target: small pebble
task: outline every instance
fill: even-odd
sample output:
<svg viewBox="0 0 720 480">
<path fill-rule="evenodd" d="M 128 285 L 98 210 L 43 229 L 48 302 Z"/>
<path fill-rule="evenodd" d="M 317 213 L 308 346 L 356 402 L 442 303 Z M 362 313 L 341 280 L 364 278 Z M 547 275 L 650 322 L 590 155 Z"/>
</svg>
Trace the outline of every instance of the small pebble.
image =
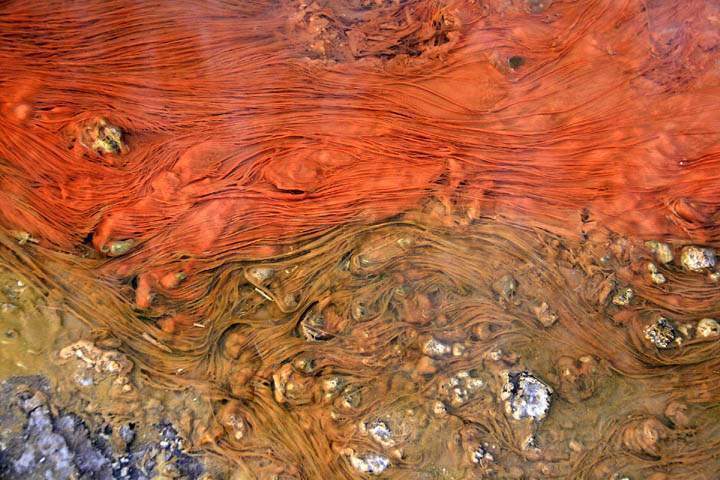
<svg viewBox="0 0 720 480">
<path fill-rule="evenodd" d="M 483 461 L 493 461 L 494 457 L 487 450 L 484 446 L 478 446 L 473 452 L 473 463 L 479 464 Z"/>
<path fill-rule="evenodd" d="M 129 424 L 122 425 L 119 432 L 121 439 L 127 444 L 131 444 L 135 437 L 135 428 L 133 423 L 127 423 Z"/>
<path fill-rule="evenodd" d="M 439 417 L 443 417 L 447 415 L 447 410 L 445 405 L 442 401 L 436 400 L 438 401 L 434 401 L 432 406 L 432 410 L 435 415 Z"/>
<path fill-rule="evenodd" d="M 575 440 L 571 440 L 569 443 L 569 448 L 573 451 L 578 453 L 583 451 L 584 450 L 584 446 L 579 442 Z"/>
</svg>

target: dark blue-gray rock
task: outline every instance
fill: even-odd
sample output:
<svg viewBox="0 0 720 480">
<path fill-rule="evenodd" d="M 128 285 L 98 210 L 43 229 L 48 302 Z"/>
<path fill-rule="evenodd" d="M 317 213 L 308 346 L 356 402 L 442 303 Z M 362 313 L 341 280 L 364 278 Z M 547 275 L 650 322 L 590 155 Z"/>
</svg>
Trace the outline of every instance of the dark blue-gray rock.
<svg viewBox="0 0 720 480">
<path fill-rule="evenodd" d="M 121 448 L 113 447 L 110 440 L 113 428 L 110 424 L 100 424 L 93 430 L 75 413 L 53 404 L 48 381 L 40 376 L 13 377 L 0 384 L 0 453 L 0 478 L 23 480 L 40 479 L 94 479 L 147 480 L 158 477 L 160 460 L 166 465 L 171 464 L 180 478 L 197 479 L 205 473 L 205 467 L 202 460 L 188 454 L 184 449 L 183 441 L 172 424 L 165 422 L 145 427 L 148 433 L 143 438 L 149 438 L 143 443 L 136 442 L 136 427 L 128 423 L 120 427 L 119 435 L 125 445 Z"/>
</svg>

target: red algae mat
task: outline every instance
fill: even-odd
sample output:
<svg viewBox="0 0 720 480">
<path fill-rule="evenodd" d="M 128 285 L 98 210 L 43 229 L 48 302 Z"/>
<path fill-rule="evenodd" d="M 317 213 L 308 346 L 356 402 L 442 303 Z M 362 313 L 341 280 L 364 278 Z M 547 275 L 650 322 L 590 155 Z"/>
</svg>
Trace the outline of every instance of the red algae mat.
<svg viewBox="0 0 720 480">
<path fill-rule="evenodd" d="M 116 335 L 139 372 L 164 388 L 197 388 L 211 404 L 215 415 L 191 443 L 236 462 L 246 478 L 353 478 L 376 474 L 399 478 L 641 478 L 713 478 L 712 448 L 720 446 L 717 432 L 698 429 L 717 414 L 682 414 L 692 404 L 704 412 L 720 395 L 706 380 L 718 365 L 718 347 L 705 342 L 719 308 L 713 247 L 720 241 L 720 3 L 696 0 L 494 0 L 176 1 L 153 4 L 110 0 L 102 2 L 10 1 L 0 4 L 0 221 L 4 261 L 41 291 L 62 291 L 67 307 L 91 326 Z M 589 396 L 612 411 L 595 433 L 548 418 L 565 450 L 534 444 L 545 409 L 523 403 L 528 396 L 559 395 L 575 413 Z M 644 417 L 595 394 L 596 389 L 649 404 Z M 353 399 L 364 388 L 366 400 L 394 396 L 401 403 L 385 410 Z M 500 397 L 470 401 L 483 385 Z M 698 346 L 686 355 L 673 349 L 683 342 Z M 637 388 L 615 378 L 639 378 Z M 436 431 L 430 418 L 446 419 Z M 507 426 L 531 418 L 516 430 Z"/>
<path fill-rule="evenodd" d="M 152 9 L 118 1 L 81 4 L 6 2 L 2 10 L 2 222 L 43 237 L 43 241 L 69 250 L 90 234 L 97 249 L 114 239 L 141 238 L 160 259 L 178 250 L 201 254 L 286 238 L 338 224 L 384 218 L 404 210 L 428 194 L 440 194 L 453 203 L 474 205 L 476 213 L 514 212 L 541 224 L 564 225 L 582 208 L 590 209 L 597 221 L 623 232 L 648 236 L 669 235 L 717 241 L 720 68 L 717 64 L 719 10 L 712 2 L 644 2 L 622 1 L 558 2 L 338 2 L 319 3 L 169 2 Z M 103 116 L 125 132 L 128 152 L 100 156 L 84 148 L 79 133 L 85 124 Z"/>
</svg>

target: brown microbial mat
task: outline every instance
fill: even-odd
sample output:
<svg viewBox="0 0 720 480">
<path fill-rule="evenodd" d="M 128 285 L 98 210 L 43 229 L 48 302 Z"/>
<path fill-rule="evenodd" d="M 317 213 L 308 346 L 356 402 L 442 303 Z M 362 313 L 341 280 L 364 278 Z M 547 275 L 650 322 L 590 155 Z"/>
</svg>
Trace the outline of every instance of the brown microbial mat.
<svg viewBox="0 0 720 480">
<path fill-rule="evenodd" d="M 720 3 L 697 0 L 343 0 L 84 2 L 0 1 L 0 479 L 193 479 L 204 480 L 465 479 L 718 480 L 720 472 L 720 170 Z"/>
</svg>

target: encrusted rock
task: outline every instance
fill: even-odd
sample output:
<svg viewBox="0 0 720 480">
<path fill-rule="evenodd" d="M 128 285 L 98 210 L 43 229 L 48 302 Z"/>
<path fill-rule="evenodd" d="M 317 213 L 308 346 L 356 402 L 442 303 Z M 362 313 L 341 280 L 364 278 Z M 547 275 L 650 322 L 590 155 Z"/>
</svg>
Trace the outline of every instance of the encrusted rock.
<svg viewBox="0 0 720 480">
<path fill-rule="evenodd" d="M 123 354 L 119 352 L 111 350 L 108 351 L 97 348 L 94 343 L 87 340 L 80 340 L 61 349 L 59 353 L 60 359 L 64 360 L 77 359 L 82 362 L 87 369 L 92 369 L 96 372 L 114 375 L 125 375 L 131 371 L 133 367 L 133 363 Z"/>
<path fill-rule="evenodd" d="M 230 438 L 236 441 L 242 440 L 247 432 L 247 426 L 238 401 L 232 401 L 220 407 L 217 413 L 217 417 L 218 421 Z"/>
<path fill-rule="evenodd" d="M 618 290 L 614 296 L 612 300 L 612 304 L 619 306 L 627 306 L 631 301 L 634 295 L 633 289 L 626 287 Z"/>
<path fill-rule="evenodd" d="M 296 370 L 301 373 L 306 374 L 312 374 L 315 369 L 315 363 L 314 359 L 306 356 L 300 356 L 293 361 L 293 365 Z"/>
<path fill-rule="evenodd" d="M 647 326 L 644 331 L 646 340 L 647 339 L 657 347 L 663 349 L 670 348 L 674 342 L 676 342 L 680 339 L 678 330 L 677 329 L 673 322 L 666 318 L 661 317 L 654 323 Z"/>
<path fill-rule="evenodd" d="M 597 387 L 600 375 L 598 362 L 591 356 L 583 356 L 577 359 L 567 356 L 563 356 L 558 359 L 556 367 L 559 382 L 557 388 L 559 395 L 570 403 L 576 403 L 589 398 L 593 395 Z"/>
<path fill-rule="evenodd" d="M 437 400 L 433 402 L 432 406 L 432 410 L 435 415 L 442 418 L 443 417 L 447 416 L 447 409 L 445 405 L 442 401 Z"/>
<path fill-rule="evenodd" d="M 657 266 L 653 263 L 648 263 L 647 268 L 649 272 L 652 283 L 659 285 L 666 283 L 666 278 L 663 274 L 658 272 Z"/>
<path fill-rule="evenodd" d="M 264 282 L 270 279 L 274 276 L 275 272 L 273 269 L 265 267 L 253 267 L 248 270 L 248 275 L 252 278 L 259 282 Z"/>
<path fill-rule="evenodd" d="M 459 343 L 454 343 L 452 346 L 452 355 L 456 357 L 459 357 L 463 355 L 466 349 L 466 348 L 463 344 Z"/>
<path fill-rule="evenodd" d="M 87 125 L 82 133 L 81 142 L 85 147 L 101 155 L 110 154 L 119 154 L 127 151 L 127 147 L 123 140 L 123 133 L 120 128 L 112 124 L 106 118 L 100 118 Z"/>
<path fill-rule="evenodd" d="M 671 400 L 668 404 L 665 409 L 664 413 L 665 417 L 669 419 L 673 424 L 677 426 L 684 427 L 688 426 L 690 419 L 687 411 L 689 407 L 687 405 L 676 400 Z"/>
<path fill-rule="evenodd" d="M 25 231 L 11 230 L 7 233 L 9 233 L 17 240 L 19 245 L 24 245 L 28 242 L 38 244 L 40 239 L 33 237 L 29 232 Z"/>
<path fill-rule="evenodd" d="M 511 298 L 516 292 L 518 286 L 517 282 L 511 275 L 507 274 L 508 275 L 504 275 L 495 281 L 492 285 L 492 290 L 498 295 L 503 298 L 507 300 Z"/>
<path fill-rule="evenodd" d="M 687 269 L 691 271 L 700 272 L 706 269 L 715 267 L 716 261 L 716 257 L 715 250 L 711 248 L 694 246 L 687 246 L 682 249 L 681 256 L 681 264 Z"/>
<path fill-rule="evenodd" d="M 329 340 L 333 338 L 345 328 L 347 320 L 344 316 L 339 314 L 334 304 L 330 303 L 329 298 L 326 298 L 311 306 L 302 316 L 299 326 L 299 333 L 309 342 L 317 342 Z M 293 294 L 291 300 L 287 295 L 283 301 L 287 307 L 292 307 L 297 300 L 297 296 Z"/>
<path fill-rule="evenodd" d="M 326 396 L 327 397 L 331 397 L 336 394 L 340 392 L 345 385 L 345 380 L 341 377 L 333 375 L 326 379 L 322 381 L 321 387 Z"/>
<path fill-rule="evenodd" d="M 350 458 L 351 465 L 360 472 L 374 475 L 378 475 L 387 469 L 390 465 L 389 459 L 383 455 L 375 453 L 369 453 L 361 456 L 351 455 Z"/>
<path fill-rule="evenodd" d="M 542 302 L 541 304 L 533 307 L 533 311 L 537 319 L 543 326 L 548 327 L 552 326 L 556 322 L 558 318 L 557 314 L 554 313 L 546 302 Z"/>
<path fill-rule="evenodd" d="M 672 249 L 669 244 L 663 243 L 656 241 L 646 241 L 645 245 L 655 256 L 658 262 L 665 264 L 672 262 L 674 257 Z"/>
<path fill-rule="evenodd" d="M 272 376 L 273 386 L 273 393 L 275 400 L 279 403 L 301 404 L 309 401 L 311 389 L 313 384 L 313 379 L 306 377 L 295 372 L 291 364 L 285 364 L 278 369 Z"/>
<path fill-rule="evenodd" d="M 415 375 L 429 375 L 434 374 L 437 370 L 437 366 L 435 361 L 430 357 L 422 355 L 418 361 L 415 367 Z"/>
<path fill-rule="evenodd" d="M 655 273 L 651 274 L 651 280 L 654 284 L 659 285 L 663 284 L 666 282 L 666 278 L 663 274 L 659 273 Z"/>
<path fill-rule="evenodd" d="M 439 341 L 431 337 L 422 343 L 422 350 L 425 355 L 435 358 L 445 356 L 451 352 L 451 346 Z"/>
<path fill-rule="evenodd" d="M 507 372 L 506 382 L 501 393 L 501 397 L 505 402 L 506 410 L 514 419 L 518 420 L 526 418 L 531 418 L 538 421 L 542 420 L 547 414 L 550 408 L 552 393 L 552 389 L 529 373 L 524 372 Z"/>
<path fill-rule="evenodd" d="M 574 440 L 570 440 L 568 445 L 570 449 L 574 452 L 579 453 L 583 451 L 584 449 L 584 445 L 580 442 L 576 440 L 572 439 Z"/>
<path fill-rule="evenodd" d="M 346 410 L 350 410 L 357 409 L 361 405 L 362 401 L 362 396 L 359 390 L 353 387 L 346 387 L 339 399 L 339 403 L 342 408 Z"/>
<path fill-rule="evenodd" d="M 482 379 L 466 371 L 461 371 L 449 379 L 445 382 L 439 384 L 438 389 L 440 395 L 444 398 L 454 407 L 460 407 L 476 396 L 479 391 L 484 388 L 485 384 Z"/>
<path fill-rule="evenodd" d="M 127 239 L 123 240 L 118 240 L 107 243 L 101 247 L 101 251 L 107 255 L 112 257 L 121 256 L 127 254 L 139 244 L 138 240 L 132 239 Z"/>
<path fill-rule="evenodd" d="M 377 420 L 366 426 L 366 429 L 370 437 L 374 439 L 377 443 L 386 448 L 394 447 L 395 441 L 393 438 L 393 433 L 388 426 L 387 423 L 381 420 Z"/>
<path fill-rule="evenodd" d="M 661 421 L 654 417 L 640 420 L 636 420 L 628 424 L 623 430 L 622 439 L 623 446 L 630 451 L 639 454 L 657 456 L 660 454 L 659 442 L 668 437 L 670 431 Z"/>
<path fill-rule="evenodd" d="M 702 337 L 706 338 L 711 337 L 716 337 L 720 335 L 720 323 L 714 319 L 708 318 L 704 318 L 699 321 L 696 330 L 696 334 L 698 337 Z"/>
</svg>

